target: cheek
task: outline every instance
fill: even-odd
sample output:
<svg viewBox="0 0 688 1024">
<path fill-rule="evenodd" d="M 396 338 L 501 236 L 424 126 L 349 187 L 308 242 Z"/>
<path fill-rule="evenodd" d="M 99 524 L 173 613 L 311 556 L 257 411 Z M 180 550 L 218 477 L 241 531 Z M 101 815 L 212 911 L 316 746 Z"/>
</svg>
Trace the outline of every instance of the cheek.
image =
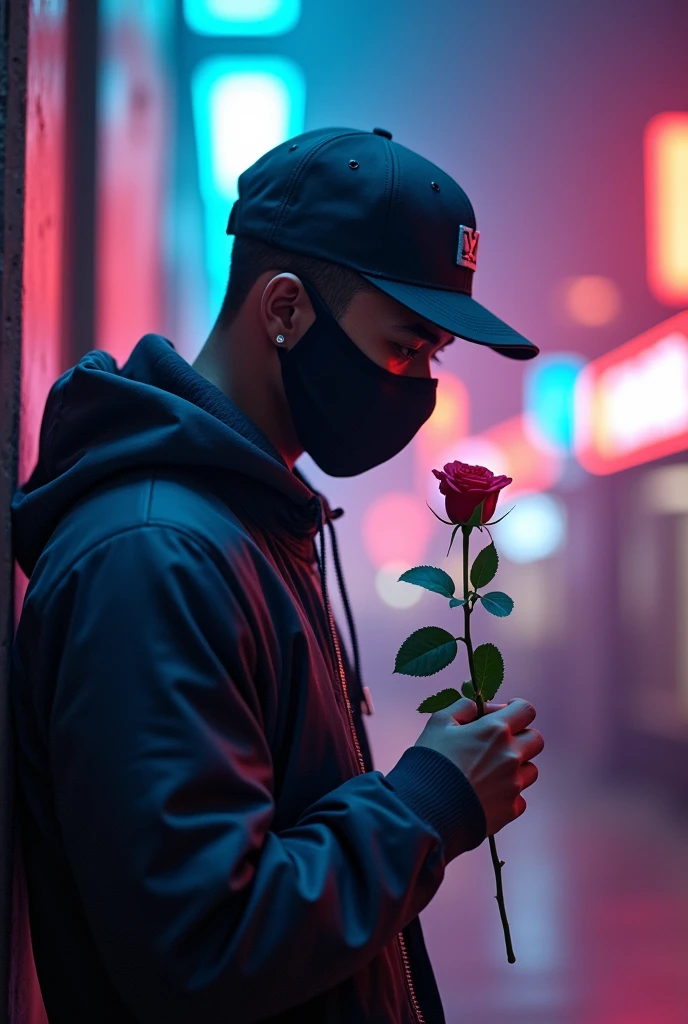
<svg viewBox="0 0 688 1024">
<path fill-rule="evenodd" d="M 367 336 L 363 331 L 356 335 L 350 334 L 349 337 L 370 360 L 382 368 L 394 373 L 401 372 L 403 361 L 401 356 L 386 342 L 375 337 Z"/>
<path fill-rule="evenodd" d="M 384 369 L 398 376 L 415 375 L 416 369 L 412 361 L 404 358 L 389 342 L 376 340 L 369 344 L 367 353 L 371 359 Z"/>
</svg>

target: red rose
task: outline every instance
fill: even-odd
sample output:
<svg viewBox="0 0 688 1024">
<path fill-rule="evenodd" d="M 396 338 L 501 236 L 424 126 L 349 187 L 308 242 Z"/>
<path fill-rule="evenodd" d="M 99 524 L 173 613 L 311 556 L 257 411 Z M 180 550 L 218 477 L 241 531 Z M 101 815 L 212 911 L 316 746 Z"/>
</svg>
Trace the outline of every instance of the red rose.
<svg viewBox="0 0 688 1024">
<path fill-rule="evenodd" d="M 445 501 L 447 517 L 454 523 L 466 523 L 480 503 L 484 501 L 481 519 L 482 524 L 489 522 L 495 512 L 500 491 L 512 482 L 512 478 L 502 475 L 497 477 L 485 467 L 468 465 L 459 461 L 444 465 L 444 471 L 431 470 L 440 481 L 440 493 L 445 496 Z"/>
</svg>

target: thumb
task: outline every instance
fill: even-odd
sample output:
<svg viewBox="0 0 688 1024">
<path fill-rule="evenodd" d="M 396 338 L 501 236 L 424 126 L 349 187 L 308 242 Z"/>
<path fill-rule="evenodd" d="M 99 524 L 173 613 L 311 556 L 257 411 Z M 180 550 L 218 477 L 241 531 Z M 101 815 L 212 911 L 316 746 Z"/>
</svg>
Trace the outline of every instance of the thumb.
<svg viewBox="0 0 688 1024">
<path fill-rule="evenodd" d="M 462 697 L 444 709 L 460 724 L 464 724 L 473 721 L 477 718 L 477 707 L 474 701 L 466 697 Z"/>
</svg>

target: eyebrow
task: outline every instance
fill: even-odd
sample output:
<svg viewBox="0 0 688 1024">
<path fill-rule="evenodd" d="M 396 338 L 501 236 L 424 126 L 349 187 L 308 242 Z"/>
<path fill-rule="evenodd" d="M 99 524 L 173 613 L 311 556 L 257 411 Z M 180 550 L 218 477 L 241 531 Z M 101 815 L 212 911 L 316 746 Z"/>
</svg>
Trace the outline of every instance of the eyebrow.
<svg viewBox="0 0 688 1024">
<path fill-rule="evenodd" d="M 425 325 L 419 322 L 414 324 L 393 324 L 392 328 L 403 332 L 414 337 L 418 337 L 423 339 L 433 345 L 441 345 L 439 334 L 425 326 Z M 455 338 L 452 337 L 445 343 L 443 347 L 454 342 Z"/>
</svg>

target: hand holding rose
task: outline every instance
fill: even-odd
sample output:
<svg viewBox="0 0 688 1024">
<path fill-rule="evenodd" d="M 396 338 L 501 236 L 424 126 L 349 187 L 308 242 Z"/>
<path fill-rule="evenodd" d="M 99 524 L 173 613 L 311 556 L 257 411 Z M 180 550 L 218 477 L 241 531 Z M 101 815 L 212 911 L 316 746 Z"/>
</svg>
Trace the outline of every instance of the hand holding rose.
<svg viewBox="0 0 688 1024">
<path fill-rule="evenodd" d="M 539 772 L 531 760 L 544 749 L 544 741 L 538 730 L 529 727 L 536 715 L 534 706 L 518 697 L 505 704 L 485 703 L 483 716 L 478 717 L 475 702 L 463 697 L 446 708 L 431 714 L 415 745 L 428 746 L 445 755 L 457 765 L 472 785 L 484 810 L 489 836 L 494 835 L 526 810 L 526 802 L 521 792 L 536 781 Z M 457 730 L 456 722 L 464 727 Z"/>
<path fill-rule="evenodd" d="M 421 627 L 407 638 L 398 651 L 394 671 L 417 676 L 432 675 L 449 665 L 457 656 L 459 642 L 465 644 L 470 674 L 459 690 L 451 686 L 423 700 L 417 711 L 433 713 L 417 744 L 434 747 L 454 760 L 478 791 L 488 822 L 490 850 L 497 884 L 497 897 L 509 962 L 515 962 L 503 895 L 501 869 L 504 864 L 498 857 L 493 833 L 526 809 L 521 790 L 535 782 L 538 772 L 530 759 L 541 752 L 545 744 L 538 730 L 526 728 L 536 715 L 530 703 L 517 699 L 497 710 L 485 702 L 492 701 L 504 679 L 504 660 L 496 645 L 485 642 L 474 649 L 471 636 L 471 615 L 478 603 L 495 617 L 506 617 L 513 611 L 513 600 L 503 592 L 481 593 L 498 572 L 499 558 L 489 530 L 501 491 L 513 481 L 509 476 L 496 476 L 487 468 L 455 461 L 432 473 L 440 480 L 440 493 L 444 496 L 448 521 L 435 516 L 453 528 L 448 555 L 457 531 L 463 531 L 463 597 L 455 597 L 456 584 L 446 571 L 433 566 L 418 566 L 403 573 L 399 579 L 422 587 L 448 598 L 450 608 L 463 607 L 464 634 L 458 637 L 438 626 Z M 489 534 L 491 543 L 482 549 L 469 568 L 469 538 L 474 527 Z M 454 722 L 464 723 L 460 732 L 456 730 Z M 485 722 L 485 712 L 492 712 Z"/>
</svg>

